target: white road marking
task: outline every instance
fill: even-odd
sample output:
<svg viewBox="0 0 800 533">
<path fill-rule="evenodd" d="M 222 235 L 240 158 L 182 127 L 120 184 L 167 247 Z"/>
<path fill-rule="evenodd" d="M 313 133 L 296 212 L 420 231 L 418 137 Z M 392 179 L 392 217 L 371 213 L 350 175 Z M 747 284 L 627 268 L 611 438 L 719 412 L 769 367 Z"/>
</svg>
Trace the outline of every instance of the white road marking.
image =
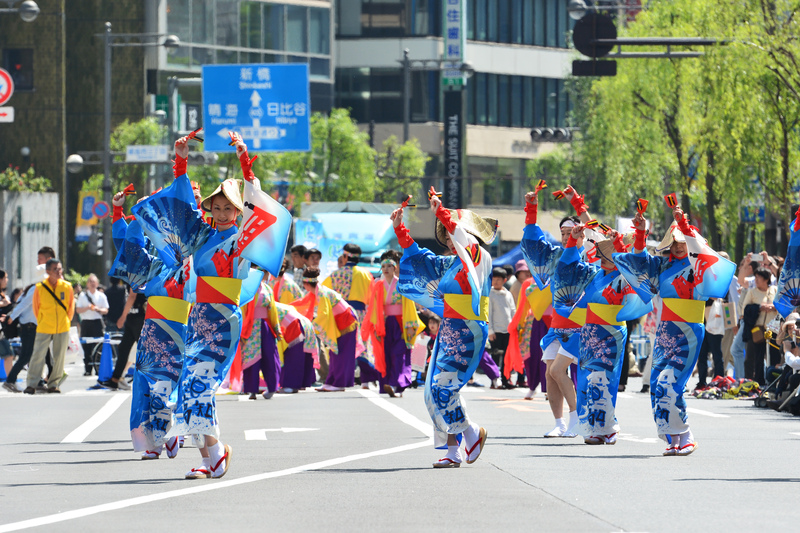
<svg viewBox="0 0 800 533">
<path fill-rule="evenodd" d="M 661 439 L 651 437 L 647 438 L 643 438 L 635 436 L 631 434 L 626 434 L 620 433 L 618 436 L 618 440 L 630 441 L 633 442 L 650 444 L 658 442 Z"/>
<path fill-rule="evenodd" d="M 428 437 L 433 437 L 433 428 L 432 424 L 423 422 L 395 404 L 381 397 L 376 393 L 370 390 L 358 389 L 357 392 L 379 407 L 385 410 L 403 422 L 418 430 Z"/>
<path fill-rule="evenodd" d="M 375 404 L 399 419 L 430 437 L 424 441 L 406 445 L 336 458 L 282 470 L 200 485 L 189 488 L 175 490 L 112 502 L 22 521 L 0 525 L 0 533 L 4 533 L 52 524 L 94 515 L 101 513 L 165 500 L 178 497 L 213 491 L 246 484 L 320 469 L 379 456 L 384 456 L 430 446 L 433 444 L 432 433 L 432 426 L 423 422 L 401 408 L 382 398 L 372 391 L 360 390 L 358 392 Z M 118 397 L 116 395 L 103 409 Z"/>
<path fill-rule="evenodd" d="M 93 431 L 109 418 L 129 397 L 127 394 L 123 395 L 119 394 L 111 397 L 107 403 L 95 414 L 61 441 L 62 444 L 67 443 L 80 443 Z"/>
<path fill-rule="evenodd" d="M 693 408 L 687 408 L 687 412 L 700 415 L 705 416 L 716 418 L 728 418 L 731 416 L 711 412 L 699 409 Z"/>
<path fill-rule="evenodd" d="M 800 436 L 800 432 L 790 432 L 789 434 L 791 435 Z"/>
<path fill-rule="evenodd" d="M 270 429 L 260 429 L 244 430 L 245 440 L 262 440 L 266 441 L 267 439 L 266 432 L 278 432 L 289 433 L 313 431 L 319 431 L 319 428 L 274 428 Z"/>
</svg>

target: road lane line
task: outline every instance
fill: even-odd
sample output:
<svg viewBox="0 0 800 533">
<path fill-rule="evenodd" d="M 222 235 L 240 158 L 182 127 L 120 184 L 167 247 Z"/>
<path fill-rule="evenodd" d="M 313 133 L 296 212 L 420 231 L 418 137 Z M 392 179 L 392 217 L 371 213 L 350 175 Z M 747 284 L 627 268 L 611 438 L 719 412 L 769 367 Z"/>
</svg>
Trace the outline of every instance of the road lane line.
<svg viewBox="0 0 800 533">
<path fill-rule="evenodd" d="M 711 412 L 699 409 L 693 408 L 687 408 L 686 410 L 691 413 L 715 418 L 730 418 L 730 416 Z"/>
<path fill-rule="evenodd" d="M 107 403 L 95 414 L 61 441 L 62 444 L 69 443 L 80 443 L 93 431 L 109 418 L 130 396 L 119 394 L 111 397 Z"/>
<path fill-rule="evenodd" d="M 426 436 L 433 438 L 433 428 L 432 424 L 423 422 L 395 404 L 381 397 L 376 393 L 370 390 L 362 389 L 356 391 L 374 404 L 390 413 L 401 421 L 423 433 Z"/>
<path fill-rule="evenodd" d="M 374 457 L 399 453 L 432 445 L 432 438 L 422 442 L 327 460 L 273 472 L 264 473 L 226 481 L 212 481 L 204 485 L 122 500 L 22 521 L 0 525 L 0 533 L 5 533 L 67 521 L 97 514 L 165 500 L 178 497 L 202 493 L 305 472 L 330 467 Z"/>
<path fill-rule="evenodd" d="M 430 438 L 421 442 L 327 460 L 273 472 L 269 472 L 225 481 L 218 481 L 208 484 L 127 499 L 17 522 L 0 525 L 0 533 L 4 533 L 68 521 L 102 513 L 179 497 L 202 493 L 310 471 L 375 457 L 399 453 L 425 447 L 430 447 L 433 443 L 433 425 L 426 424 L 403 409 L 380 397 L 372 391 L 358 390 L 360 394 L 405 423 L 420 431 Z M 110 401 L 101 411 L 111 403 Z"/>
</svg>

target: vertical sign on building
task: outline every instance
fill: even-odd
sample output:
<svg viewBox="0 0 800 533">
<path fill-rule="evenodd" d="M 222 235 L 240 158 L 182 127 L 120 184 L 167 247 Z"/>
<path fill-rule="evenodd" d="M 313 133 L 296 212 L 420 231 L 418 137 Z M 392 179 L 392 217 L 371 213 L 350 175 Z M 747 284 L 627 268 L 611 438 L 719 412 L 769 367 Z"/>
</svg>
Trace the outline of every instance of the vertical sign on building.
<svg viewBox="0 0 800 533">
<path fill-rule="evenodd" d="M 464 136 L 462 91 L 458 90 L 444 91 L 444 159 L 445 175 L 443 197 L 443 204 L 447 207 L 453 209 L 459 209 L 463 208 L 462 202 L 461 179 L 463 175 L 462 155 L 464 147 Z"/>
<path fill-rule="evenodd" d="M 443 60 L 441 76 L 442 78 L 444 110 L 444 180 L 443 203 L 447 208 L 459 209 L 463 207 L 462 180 L 464 173 L 463 163 L 465 134 L 463 92 L 466 82 L 465 75 L 461 68 L 465 59 L 467 14 L 464 0 L 443 0 Z"/>
<path fill-rule="evenodd" d="M 442 0 L 444 17 L 443 36 L 444 40 L 442 82 L 444 86 L 463 86 L 465 82 L 465 77 L 460 67 L 464 61 L 464 55 L 466 44 L 466 15 L 465 0 Z"/>
</svg>

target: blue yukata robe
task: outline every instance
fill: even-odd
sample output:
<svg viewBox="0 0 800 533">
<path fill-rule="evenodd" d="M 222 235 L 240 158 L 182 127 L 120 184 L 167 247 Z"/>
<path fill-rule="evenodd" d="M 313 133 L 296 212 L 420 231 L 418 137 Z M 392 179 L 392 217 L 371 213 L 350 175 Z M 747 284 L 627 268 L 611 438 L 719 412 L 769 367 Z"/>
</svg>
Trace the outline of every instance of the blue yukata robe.
<svg viewBox="0 0 800 533">
<path fill-rule="evenodd" d="M 774 299 L 774 304 L 779 313 L 785 318 L 796 309 L 800 302 L 800 217 L 793 222 L 792 228 L 784 264 L 781 270 L 776 295 Z"/>
<path fill-rule="evenodd" d="M 219 425 L 216 412 L 215 393 L 229 370 L 236 352 L 241 334 L 242 318 L 240 307 L 252 299 L 259 287 L 263 273 L 250 269 L 250 262 L 239 258 L 237 252 L 237 227 L 220 232 L 206 223 L 197 207 L 188 177 L 184 174 L 176 178 L 171 185 L 135 206 L 133 211 L 164 261 L 181 263 L 191 256 L 195 275 L 192 285 L 196 301 L 188 320 L 184 360 L 175 396 L 175 422 L 168 435 L 209 435 L 219 439 Z"/>
<path fill-rule="evenodd" d="M 491 255 L 479 246 L 476 239 L 457 226 L 452 239 L 459 256 L 439 256 L 415 243 L 405 249 L 401 260 L 398 288 L 402 295 L 442 316 L 442 321 L 433 349 L 425 386 L 425 403 L 434 425 L 434 443 L 436 448 L 447 448 L 447 434 L 459 435 L 471 425 L 460 391 L 473 375 L 483 355 L 488 335 L 488 298 L 491 288 Z M 470 275 L 462 257 L 467 253 L 478 276 Z"/>
<path fill-rule="evenodd" d="M 615 414 L 615 408 L 627 334 L 625 321 L 638 318 L 652 311 L 652 305 L 643 303 L 617 269 L 608 272 L 581 259 L 579 251 L 573 247 L 565 250 L 560 259 L 556 272 L 572 279 L 576 290 L 584 293 L 580 300 L 587 305 L 586 322 L 580 330 L 579 366 L 577 380 L 577 407 L 579 418 L 578 432 L 585 437 L 610 435 L 620 430 Z"/>
<path fill-rule="evenodd" d="M 614 261 L 620 271 L 643 301 L 649 302 L 656 293 L 661 299 L 660 320 L 656 333 L 650 384 L 652 410 L 659 437 L 671 444 L 670 435 L 678 435 L 689 431 L 688 420 L 683 392 L 697 362 L 704 335 L 704 302 L 710 298 L 725 298 L 736 266 L 709 248 L 701 238 L 685 235 L 688 254 L 683 258 L 650 256 L 647 252 L 614 254 Z"/>
<path fill-rule="evenodd" d="M 551 244 L 538 224 L 527 224 L 524 230 L 521 249 L 536 284 L 542 291 L 549 283 L 553 297 L 553 314 L 551 326 L 540 342 L 543 352 L 554 342 L 558 342 L 562 353 L 566 352 L 577 360 L 580 349 L 580 330 L 585 321 L 586 303 L 579 300 L 583 291 L 579 287 L 581 280 L 574 277 L 577 272 L 566 269 L 559 269 L 560 260 L 565 250 L 562 246 Z M 579 249 L 582 258 L 586 257 L 585 250 Z"/>
<path fill-rule="evenodd" d="M 188 264 L 167 266 L 158 258 L 136 219 L 129 225 L 122 219 L 115 222 L 112 231 L 118 252 L 109 275 L 121 279 L 129 284 L 134 292 L 142 293 L 148 297 L 148 310 L 137 347 L 130 417 L 130 428 L 134 451 L 156 450 L 168 440 L 167 435 L 173 423 L 173 405 L 170 401 L 183 365 L 187 319 L 190 303 L 184 300 L 184 286 L 190 271 Z"/>
</svg>

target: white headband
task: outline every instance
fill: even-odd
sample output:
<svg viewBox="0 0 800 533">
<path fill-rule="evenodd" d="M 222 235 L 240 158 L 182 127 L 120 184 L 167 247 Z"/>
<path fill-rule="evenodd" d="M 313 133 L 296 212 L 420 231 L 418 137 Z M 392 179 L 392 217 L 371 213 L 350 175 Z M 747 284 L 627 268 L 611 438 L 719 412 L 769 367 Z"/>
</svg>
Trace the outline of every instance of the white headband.
<svg viewBox="0 0 800 533">
<path fill-rule="evenodd" d="M 569 219 L 565 220 L 560 227 L 563 228 L 571 229 L 577 225 L 573 220 Z"/>
</svg>

